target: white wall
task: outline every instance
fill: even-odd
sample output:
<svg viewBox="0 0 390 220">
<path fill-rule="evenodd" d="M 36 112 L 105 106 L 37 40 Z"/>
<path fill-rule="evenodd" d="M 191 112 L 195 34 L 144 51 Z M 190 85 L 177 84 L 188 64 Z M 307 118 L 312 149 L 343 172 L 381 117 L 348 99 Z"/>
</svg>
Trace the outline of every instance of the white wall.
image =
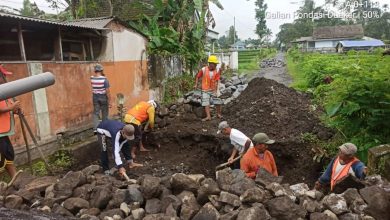
<svg viewBox="0 0 390 220">
<path fill-rule="evenodd" d="M 315 44 L 315 48 L 319 48 L 330 47 L 334 47 L 333 42 L 334 41 L 316 41 Z"/>
<path fill-rule="evenodd" d="M 129 61 L 146 60 L 146 39 L 141 35 L 137 33 L 127 29 L 123 29 L 120 31 L 113 31 L 113 37 L 114 59 L 115 62 L 120 61 Z"/>
</svg>

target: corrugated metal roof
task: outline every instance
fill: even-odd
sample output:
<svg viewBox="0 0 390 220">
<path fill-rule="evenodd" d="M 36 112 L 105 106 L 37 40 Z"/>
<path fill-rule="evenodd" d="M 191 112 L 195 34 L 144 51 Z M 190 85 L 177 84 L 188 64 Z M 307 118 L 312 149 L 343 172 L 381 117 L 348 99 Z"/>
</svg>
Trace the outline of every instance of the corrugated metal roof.
<svg viewBox="0 0 390 220">
<path fill-rule="evenodd" d="M 365 40 L 356 41 L 350 40 L 352 41 L 340 41 L 339 43 L 344 47 L 375 47 L 384 46 L 385 44 L 380 40 L 369 40 L 363 41 Z"/>
<path fill-rule="evenodd" d="M 333 26 L 315 27 L 313 30 L 313 38 L 316 39 L 327 39 L 348 38 L 359 38 L 363 37 L 364 32 L 363 27 L 360 23 L 355 25 L 351 25 Z"/>
<path fill-rule="evenodd" d="M 95 27 L 85 26 L 81 24 L 65 22 L 54 21 L 50 20 L 41 19 L 28 17 L 12 14 L 1 12 L 0 13 L 0 17 L 5 17 L 14 19 L 27 21 L 36 22 L 54 25 L 60 26 L 75 27 L 79 28 L 96 29 L 105 29 L 103 28 Z"/>
<path fill-rule="evenodd" d="M 114 21 L 114 17 L 102 17 L 98 18 L 92 18 L 82 19 L 71 21 L 67 21 L 62 23 L 64 24 L 78 26 L 94 28 L 99 29 L 105 29 L 106 25 L 112 21 L 113 19 Z"/>
</svg>

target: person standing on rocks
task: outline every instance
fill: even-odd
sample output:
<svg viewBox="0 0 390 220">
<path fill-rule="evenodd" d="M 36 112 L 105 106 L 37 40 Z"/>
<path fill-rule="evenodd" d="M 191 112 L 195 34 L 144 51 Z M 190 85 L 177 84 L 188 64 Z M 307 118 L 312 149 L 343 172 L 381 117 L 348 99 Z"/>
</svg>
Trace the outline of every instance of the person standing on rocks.
<svg viewBox="0 0 390 220">
<path fill-rule="evenodd" d="M 143 137 L 142 124 L 147 122 L 148 126 L 144 129 L 154 129 L 155 121 L 155 114 L 159 107 L 158 103 L 153 100 L 147 101 L 149 102 L 142 101 L 138 103 L 132 108 L 126 114 L 124 119 L 125 123 L 130 124 L 135 127 L 135 142 L 139 145 L 140 149 L 141 152 L 145 152 L 149 151 L 148 149 L 144 147 L 143 142 Z M 136 156 L 135 152 L 137 148 L 133 147 L 131 152 L 133 160 Z"/>
<path fill-rule="evenodd" d="M 97 64 L 94 68 L 94 75 L 90 77 L 92 87 L 93 99 L 93 108 L 94 106 L 93 116 L 94 130 L 96 133 L 96 129 L 99 122 L 99 118 L 102 121 L 106 120 L 108 116 L 108 110 L 111 106 L 110 97 L 110 87 L 108 79 L 105 76 L 103 72 L 103 66 L 99 64 Z"/>
<path fill-rule="evenodd" d="M 107 138 L 111 140 L 113 152 L 113 157 L 115 161 L 116 166 L 119 170 L 119 174 L 123 176 L 126 172 L 120 154 L 121 151 L 126 159 L 129 167 L 130 168 L 140 167 L 144 165 L 136 163 L 132 160 L 130 152 L 130 145 L 129 141 L 134 140 L 134 127 L 131 125 L 126 125 L 121 122 L 113 120 L 104 120 L 97 126 L 98 140 L 101 146 L 101 163 L 105 174 L 110 176 L 109 165 L 108 153 L 107 144 Z"/>
<path fill-rule="evenodd" d="M 265 133 L 257 133 L 252 139 L 254 143 L 254 147 L 248 150 L 243 157 L 241 161 L 241 168 L 246 174 L 250 178 L 255 179 L 257 172 L 260 168 L 263 168 L 273 175 L 278 176 L 276 164 L 272 153 L 266 149 L 269 147 L 267 145 L 275 143 L 275 141 L 270 139 Z"/>
<path fill-rule="evenodd" d="M 196 76 L 195 81 L 194 89 L 196 90 L 198 87 L 198 82 L 201 77 L 201 81 L 202 91 L 202 96 L 201 100 L 202 104 L 205 108 L 206 118 L 202 119 L 202 121 L 211 121 L 210 105 L 215 105 L 217 112 L 217 117 L 222 119 L 221 106 L 223 103 L 221 99 L 217 98 L 217 94 L 221 73 L 221 69 L 217 69 L 217 64 L 219 63 L 218 59 L 215 55 L 211 55 L 208 59 L 208 66 L 202 68 Z"/>
<path fill-rule="evenodd" d="M 254 146 L 251 140 L 244 134 L 240 131 L 236 129 L 230 127 L 228 123 L 226 121 L 222 121 L 219 125 L 217 134 L 223 133 L 221 134 L 228 136 L 229 136 L 231 143 L 234 147 L 232 151 L 232 153 L 228 160 L 229 163 L 233 163 L 232 162 L 237 154 L 238 152 L 241 156 L 242 155 L 250 148 Z M 239 162 L 233 167 L 235 168 L 240 169 Z"/>
<path fill-rule="evenodd" d="M 329 164 L 323 175 L 321 176 L 315 184 L 315 189 L 319 190 L 325 186 L 330 184 L 331 191 L 333 191 L 335 185 L 341 180 L 348 175 L 352 175 L 359 179 L 364 179 L 366 174 L 366 168 L 364 164 L 358 159 L 354 156 L 357 152 L 357 148 L 354 144 L 350 143 L 346 143 L 338 147 L 339 151 L 338 156 L 333 159 Z"/>
<path fill-rule="evenodd" d="M 14 113 L 20 112 L 20 102 L 18 101 L 13 102 L 11 99 L 6 100 L 1 100 L 0 103 L 0 174 L 5 168 L 12 179 L 16 174 L 16 168 L 13 162 L 15 157 L 14 150 L 11 142 L 9 136 L 14 134 Z M 4 77 L 0 77 L 0 84 L 6 83 L 3 78 Z M 2 71 L 0 74 L 11 74 L 10 72 L 6 72 Z"/>
</svg>

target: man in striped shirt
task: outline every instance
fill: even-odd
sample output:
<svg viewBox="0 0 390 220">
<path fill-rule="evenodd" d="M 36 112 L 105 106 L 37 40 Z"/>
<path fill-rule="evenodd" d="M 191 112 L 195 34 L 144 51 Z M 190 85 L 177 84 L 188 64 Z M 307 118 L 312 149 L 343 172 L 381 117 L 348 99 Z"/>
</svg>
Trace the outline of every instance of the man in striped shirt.
<svg viewBox="0 0 390 220">
<path fill-rule="evenodd" d="M 91 78 L 90 77 L 92 87 L 93 99 L 94 113 L 93 118 L 94 128 L 95 132 L 100 120 L 103 121 L 107 119 L 108 115 L 108 108 L 111 107 L 110 102 L 110 91 L 109 89 L 110 87 L 108 79 L 105 76 L 103 72 L 103 66 L 99 64 L 98 64 L 94 67 L 95 73 Z"/>
</svg>

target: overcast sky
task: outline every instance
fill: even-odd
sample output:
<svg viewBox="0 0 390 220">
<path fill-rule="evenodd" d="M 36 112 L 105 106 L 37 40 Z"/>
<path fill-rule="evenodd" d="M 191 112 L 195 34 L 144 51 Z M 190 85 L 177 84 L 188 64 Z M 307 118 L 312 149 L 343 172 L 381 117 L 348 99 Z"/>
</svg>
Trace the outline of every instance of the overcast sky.
<svg viewBox="0 0 390 220">
<path fill-rule="evenodd" d="M 256 38 L 256 34 L 254 32 L 257 22 L 255 19 L 255 9 L 254 0 L 220 0 L 225 9 L 223 10 L 218 9 L 215 5 L 211 4 L 211 10 L 217 23 L 215 30 L 220 33 L 220 36 L 224 35 L 229 28 L 234 22 L 234 16 L 236 19 L 236 28 L 239 38 L 243 39 L 252 38 Z M 290 19 L 286 18 L 272 19 L 267 19 L 267 25 L 271 30 L 273 35 L 272 39 L 274 39 L 276 34 L 279 32 L 279 26 L 284 23 L 288 23 L 294 20 L 293 16 L 295 11 L 303 4 L 304 0 L 265 0 L 268 6 L 268 12 L 272 14 L 284 14 L 291 15 Z M 21 8 L 23 0 L 0 0 L 0 5 L 4 5 L 16 8 Z M 57 13 L 50 8 L 46 0 L 37 0 L 35 1 L 40 9 L 52 13 Z M 373 0 L 373 2 L 377 2 L 381 5 L 386 4 L 384 3 L 390 4 L 390 0 Z M 325 0 L 315 0 L 316 6 L 320 6 L 324 4 Z"/>
</svg>

